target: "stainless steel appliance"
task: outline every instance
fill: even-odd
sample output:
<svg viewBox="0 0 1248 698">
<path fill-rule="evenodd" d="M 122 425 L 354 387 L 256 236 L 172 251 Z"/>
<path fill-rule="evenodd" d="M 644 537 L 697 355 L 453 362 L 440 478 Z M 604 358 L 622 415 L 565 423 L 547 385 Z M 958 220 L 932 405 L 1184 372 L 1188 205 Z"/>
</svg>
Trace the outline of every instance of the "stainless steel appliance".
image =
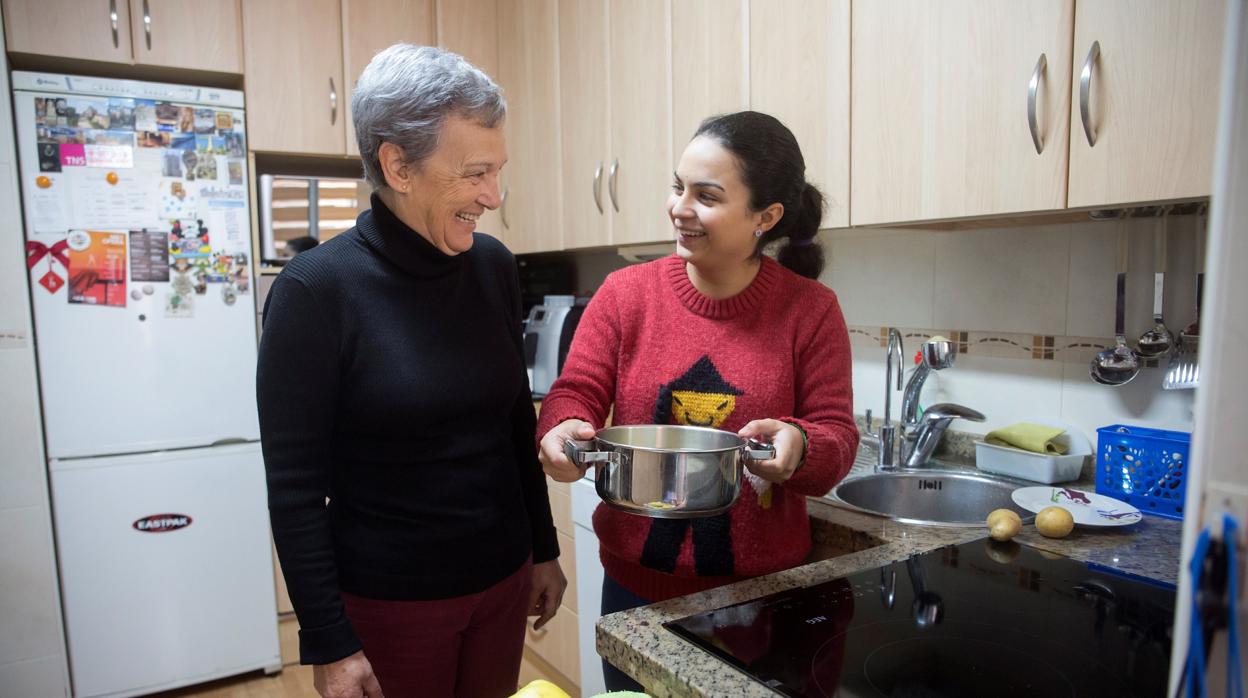
<svg viewBox="0 0 1248 698">
<path fill-rule="evenodd" d="M 665 627 L 780 693 L 793 696 L 1165 696 L 1175 600 L 1174 586 L 1013 543 L 1001 544 L 985 539 L 940 549 L 816 585 L 794 589 L 667 623 Z"/>
<path fill-rule="evenodd" d="M 585 308 L 586 300 L 569 295 L 547 295 L 543 303 L 532 308 L 525 323 L 524 343 L 527 366 L 531 373 L 531 387 L 534 397 L 540 398 L 546 394 L 561 370 L 566 359 L 576 327 Z"/>
</svg>

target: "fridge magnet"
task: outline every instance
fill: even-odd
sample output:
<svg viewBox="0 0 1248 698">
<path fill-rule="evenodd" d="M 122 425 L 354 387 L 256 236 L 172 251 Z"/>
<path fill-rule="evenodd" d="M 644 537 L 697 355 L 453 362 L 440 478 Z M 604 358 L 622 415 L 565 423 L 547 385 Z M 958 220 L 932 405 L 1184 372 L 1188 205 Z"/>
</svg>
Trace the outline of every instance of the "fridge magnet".
<svg viewBox="0 0 1248 698">
<path fill-rule="evenodd" d="M 198 134 L 210 134 L 215 132 L 216 128 L 216 118 L 214 110 L 205 108 L 198 108 L 194 110 L 194 131 Z"/>
<path fill-rule="evenodd" d="M 233 285 L 239 294 L 249 294 L 250 282 L 247 260 L 247 255 L 240 253 L 235 255 L 235 269 L 233 279 Z"/>
<path fill-rule="evenodd" d="M 54 271 L 50 270 L 40 278 L 39 283 L 54 295 L 65 283 L 63 278 Z"/>
<path fill-rule="evenodd" d="M 126 237 L 119 233 L 88 231 L 73 231 L 68 237 L 70 303 L 106 306 L 124 307 L 126 302 Z"/>
<path fill-rule="evenodd" d="M 227 153 L 227 145 L 225 137 L 213 135 L 215 136 L 211 136 L 211 147 L 210 152 L 217 155 L 223 155 Z"/>
<path fill-rule="evenodd" d="M 142 300 L 143 296 L 142 292 L 138 289 L 132 289 L 130 293 L 132 300 L 137 301 Z"/>
<path fill-rule="evenodd" d="M 147 296 L 153 295 L 155 290 L 151 284 L 144 284 L 141 289 L 142 293 Z"/>
<path fill-rule="evenodd" d="M 216 129 L 220 131 L 227 131 L 233 129 L 233 115 L 228 112 L 219 112 L 221 111 L 215 113 L 215 121 Z"/>
<path fill-rule="evenodd" d="M 195 151 L 200 155 L 214 152 L 213 151 L 213 136 L 209 135 L 201 135 L 197 134 L 195 137 Z"/>
<path fill-rule="evenodd" d="M 62 172 L 60 149 L 58 144 L 45 142 L 37 144 L 37 154 L 40 172 Z"/>
<path fill-rule="evenodd" d="M 171 285 L 174 292 L 181 295 L 190 295 L 193 289 L 193 284 L 188 273 L 184 270 L 180 270 L 174 277 Z M 187 260 L 179 260 L 184 263 Z"/>
<path fill-rule="evenodd" d="M 132 168 L 134 161 L 133 150 L 132 146 L 112 145 L 85 145 L 85 152 L 87 167 Z"/>
<path fill-rule="evenodd" d="M 218 173 L 216 156 L 206 153 L 202 153 L 197 156 L 196 175 L 196 179 L 201 181 L 205 180 L 214 181 L 217 179 Z"/>
<path fill-rule="evenodd" d="M 232 158 L 227 161 L 228 180 L 230 185 L 243 185 L 243 161 L 240 159 Z"/>
<path fill-rule="evenodd" d="M 38 241 L 28 240 L 25 245 L 28 270 L 32 270 L 46 259 L 47 263 L 47 270 L 39 279 L 38 283 L 50 293 L 55 294 L 65 283 L 63 278 L 54 270 L 53 265 L 58 262 L 67 273 L 69 267 L 68 244 L 66 240 L 61 240 L 49 245 Z"/>
<path fill-rule="evenodd" d="M 156 102 L 152 100 L 136 99 L 134 102 L 134 124 L 133 126 L 136 131 L 150 131 L 154 132 L 159 130 L 156 109 Z"/>
<path fill-rule="evenodd" d="M 188 106 L 180 106 L 178 109 L 178 121 L 177 130 L 184 133 L 193 133 L 195 129 L 195 125 L 194 110 Z"/>
<path fill-rule="evenodd" d="M 167 132 L 162 132 L 161 131 L 136 131 L 136 137 L 137 147 L 142 148 L 168 148 L 171 144 L 171 134 Z"/>
<path fill-rule="evenodd" d="M 53 108 L 56 114 L 55 123 L 49 122 L 49 125 L 54 125 L 62 127 L 67 127 L 76 126 L 76 115 L 74 118 L 74 123 L 70 123 L 71 110 L 68 104 L 68 99 L 63 98 L 56 98 Z"/>
<path fill-rule="evenodd" d="M 166 102 L 158 102 L 155 106 L 155 113 L 157 124 L 157 130 L 166 131 L 177 131 L 180 110 L 177 106 Z"/>
<path fill-rule="evenodd" d="M 236 303 L 238 295 L 232 284 L 225 284 L 222 288 L 222 298 L 226 306 L 232 306 Z"/>
<path fill-rule="evenodd" d="M 162 150 L 162 176 L 167 177 L 175 177 L 179 178 L 183 177 L 181 152 L 176 150 L 168 149 Z"/>
<path fill-rule="evenodd" d="M 171 292 L 166 295 L 165 311 L 163 315 L 167 318 L 178 319 L 186 319 L 193 318 L 194 312 L 193 296 L 186 294 L 175 292 Z"/>
<path fill-rule="evenodd" d="M 130 280 L 136 282 L 169 282 L 169 253 L 165 233 L 143 230 L 129 232 Z M 148 285 L 141 290 L 146 294 L 152 286 Z"/>
<path fill-rule="evenodd" d="M 136 121 L 135 110 L 135 99 L 113 97 L 108 100 L 108 106 L 109 128 L 134 130 Z"/>
<path fill-rule="evenodd" d="M 225 141 L 225 151 L 228 156 L 236 158 L 241 158 L 245 157 L 245 143 L 243 133 L 234 131 L 224 131 L 219 134 Z"/>
<path fill-rule="evenodd" d="M 162 179 L 160 185 L 160 202 L 159 217 L 168 220 L 182 220 L 195 219 L 197 215 L 198 197 L 194 192 L 193 188 L 187 186 L 183 179 Z"/>
<path fill-rule="evenodd" d="M 87 166 L 86 146 L 80 143 L 72 142 L 69 142 L 58 145 L 60 162 L 62 167 L 83 167 Z"/>
<path fill-rule="evenodd" d="M 196 146 L 195 134 L 171 133 L 170 144 L 168 147 L 181 151 L 193 151 Z"/>
<path fill-rule="evenodd" d="M 194 150 L 182 150 L 183 168 L 187 181 L 194 181 L 196 178 L 196 169 L 198 157 Z"/>
<path fill-rule="evenodd" d="M 228 253 L 218 252 L 212 255 L 212 262 L 208 277 L 208 281 L 214 283 L 219 283 L 230 282 L 232 278 L 234 269 L 234 256 Z"/>
<path fill-rule="evenodd" d="M 55 113 L 54 100 L 42 97 L 35 97 L 34 102 L 34 107 L 36 124 L 41 126 L 47 124 L 46 120 L 49 112 L 50 112 L 53 119 L 53 123 L 55 123 Z"/>
<path fill-rule="evenodd" d="M 181 221 L 174 221 L 168 238 L 168 246 L 171 259 L 175 261 L 182 260 L 191 260 L 208 257 L 211 252 L 207 228 L 197 221 L 198 225 L 196 230 L 192 230 L 189 225 L 184 227 Z"/>
<path fill-rule="evenodd" d="M 108 109 L 108 100 L 104 99 L 76 98 L 69 98 L 67 109 L 67 125 L 88 129 L 108 129 L 110 125 Z"/>
</svg>

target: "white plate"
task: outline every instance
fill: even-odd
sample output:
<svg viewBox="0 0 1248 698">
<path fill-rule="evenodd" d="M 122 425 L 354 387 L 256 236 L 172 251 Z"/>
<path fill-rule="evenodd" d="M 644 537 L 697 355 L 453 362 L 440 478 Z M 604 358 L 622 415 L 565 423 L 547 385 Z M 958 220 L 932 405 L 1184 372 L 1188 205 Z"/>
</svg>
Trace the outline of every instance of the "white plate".
<svg viewBox="0 0 1248 698">
<path fill-rule="evenodd" d="M 1139 510 L 1126 502 L 1092 492 L 1056 486 L 1019 487 L 1012 494 L 1012 499 L 1019 506 L 1035 514 L 1047 507 L 1056 506 L 1062 507 L 1071 513 L 1076 524 L 1095 527 L 1114 527 L 1131 525 L 1141 521 L 1142 515 Z"/>
</svg>

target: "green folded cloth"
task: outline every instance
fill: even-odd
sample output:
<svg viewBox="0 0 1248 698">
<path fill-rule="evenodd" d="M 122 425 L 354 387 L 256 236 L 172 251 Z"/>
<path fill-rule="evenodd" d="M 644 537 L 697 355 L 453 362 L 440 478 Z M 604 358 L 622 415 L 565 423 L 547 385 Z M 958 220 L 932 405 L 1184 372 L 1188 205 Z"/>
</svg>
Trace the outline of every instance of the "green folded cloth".
<svg viewBox="0 0 1248 698">
<path fill-rule="evenodd" d="M 985 442 L 993 445 L 1011 447 L 1042 454 L 1064 455 L 1068 450 L 1066 446 L 1053 440 L 1065 432 L 1064 429 L 1031 423 L 1022 422 L 991 431 L 985 436 Z"/>
</svg>

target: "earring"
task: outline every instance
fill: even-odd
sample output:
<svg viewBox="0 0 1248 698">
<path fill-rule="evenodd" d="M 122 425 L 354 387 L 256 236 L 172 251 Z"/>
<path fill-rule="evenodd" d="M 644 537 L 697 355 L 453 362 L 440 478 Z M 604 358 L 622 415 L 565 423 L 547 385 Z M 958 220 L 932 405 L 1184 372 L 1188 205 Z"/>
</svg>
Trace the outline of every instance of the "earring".
<svg viewBox="0 0 1248 698">
<path fill-rule="evenodd" d="M 761 228 L 755 230 L 753 234 L 757 238 L 759 238 L 763 235 L 763 231 L 762 232 Z"/>
</svg>

